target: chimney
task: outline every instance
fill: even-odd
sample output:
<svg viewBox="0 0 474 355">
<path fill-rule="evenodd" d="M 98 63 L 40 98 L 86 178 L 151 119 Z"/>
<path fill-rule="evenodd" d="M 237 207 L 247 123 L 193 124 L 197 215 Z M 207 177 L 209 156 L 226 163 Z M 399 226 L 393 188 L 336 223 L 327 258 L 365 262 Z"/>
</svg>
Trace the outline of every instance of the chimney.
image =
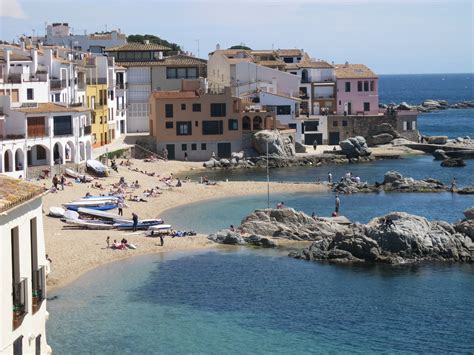
<svg viewBox="0 0 474 355">
<path fill-rule="evenodd" d="M 160 51 L 158 53 L 158 58 L 159 60 L 163 60 L 163 53 L 164 52 Z"/>
<path fill-rule="evenodd" d="M 38 68 L 38 54 L 36 49 L 34 48 L 32 48 L 30 54 L 31 52 L 32 61 L 32 65 L 33 65 L 32 69 L 32 73 L 35 74 L 37 72 Z"/>
<path fill-rule="evenodd" d="M 150 43 L 150 41 L 148 40 L 144 40 L 144 44 L 147 45 L 151 44 Z"/>
<path fill-rule="evenodd" d="M 22 52 L 25 51 L 25 39 L 22 37 L 20 40 L 20 47 Z"/>
<path fill-rule="evenodd" d="M 6 74 L 5 72 L 6 77 L 8 77 L 10 69 L 10 50 L 6 49 L 4 49 L 4 55 L 6 66 L 5 64 Z"/>
<path fill-rule="evenodd" d="M 220 50 L 220 45 L 218 42 L 216 45 L 216 50 Z"/>
</svg>

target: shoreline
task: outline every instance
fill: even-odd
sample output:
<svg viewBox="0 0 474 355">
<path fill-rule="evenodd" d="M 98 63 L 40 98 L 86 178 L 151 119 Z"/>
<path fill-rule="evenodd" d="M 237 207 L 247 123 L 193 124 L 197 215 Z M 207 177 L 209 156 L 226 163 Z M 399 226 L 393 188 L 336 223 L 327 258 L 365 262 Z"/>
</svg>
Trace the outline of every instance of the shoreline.
<svg viewBox="0 0 474 355">
<path fill-rule="evenodd" d="M 117 182 L 122 175 L 128 181 L 139 181 L 140 187 L 131 193 L 140 196 L 144 189 L 159 186 L 162 194 L 145 202 L 125 201 L 129 208 L 124 208 L 124 217 L 128 218 L 131 212 L 136 212 L 140 218 L 155 218 L 167 210 L 192 203 L 221 198 L 229 198 L 233 196 L 266 194 L 267 182 L 220 182 L 216 185 L 207 186 L 194 182 L 183 182 L 182 187 L 169 187 L 162 183 L 157 176 L 148 176 L 119 165 L 119 173 L 112 172 L 110 177 L 96 179 L 107 189 L 101 190 L 93 189 L 90 184 L 78 184 L 72 181 L 72 187 L 66 186 L 64 191 L 49 193 L 43 198 L 43 205 L 46 252 L 53 261 L 51 267 L 52 271 L 47 280 L 48 291 L 53 292 L 73 282 L 85 273 L 110 262 L 122 260 L 135 256 L 173 251 L 212 250 L 218 245 L 207 239 L 207 235 L 201 234 L 190 237 L 164 238 L 165 244 L 161 247 L 157 238 L 144 237 L 143 232 L 133 232 L 109 230 L 64 229 L 65 224 L 58 219 L 46 216 L 51 206 L 58 206 L 83 196 L 88 192 L 92 194 L 108 194 L 110 184 Z M 147 163 L 141 160 L 131 160 L 133 167 L 145 171 L 158 173 L 162 176 L 176 175 L 195 170 L 198 163 L 190 162 L 157 162 Z M 282 193 L 289 192 L 317 192 L 329 191 L 326 185 L 311 183 L 286 183 L 272 182 L 269 191 Z M 110 236 L 111 242 L 115 239 L 120 240 L 124 238 L 137 246 L 137 250 L 115 250 L 106 248 L 105 236 Z M 42 180 L 38 182 L 49 187 L 49 181 Z"/>
</svg>

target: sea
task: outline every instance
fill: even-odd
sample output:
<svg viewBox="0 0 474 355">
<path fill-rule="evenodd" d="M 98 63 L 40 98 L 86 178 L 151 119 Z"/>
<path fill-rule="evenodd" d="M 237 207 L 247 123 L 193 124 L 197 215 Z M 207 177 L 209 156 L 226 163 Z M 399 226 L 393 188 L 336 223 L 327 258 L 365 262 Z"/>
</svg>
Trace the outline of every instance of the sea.
<svg viewBox="0 0 474 355">
<path fill-rule="evenodd" d="M 47 332 L 48 342 L 57 354 L 215 354 L 404 353 L 474 353 L 474 266 L 443 263 L 391 266 L 384 265 L 352 266 L 310 262 L 288 258 L 289 248 L 266 250 L 250 248 L 222 247 L 212 251 L 180 252 L 135 257 L 103 266 L 82 276 L 74 283 L 49 294 Z M 462 210 L 474 204 L 474 197 L 447 193 L 431 194 L 376 193 L 341 196 L 341 212 L 352 220 L 362 222 L 391 211 L 405 211 L 423 216 L 430 220 L 440 219 L 452 222 L 462 218 Z M 470 160 L 465 168 L 442 168 L 428 156 L 355 165 L 281 169 L 271 169 L 271 181 L 319 182 L 326 179 L 328 171 L 337 177 L 348 170 L 369 182 L 382 181 L 384 171 L 395 170 L 414 178 L 433 177 L 449 183 L 454 176 L 463 187 L 474 183 L 474 171 Z M 445 99 L 452 103 L 474 99 L 473 82 L 474 74 L 437 74 L 433 75 L 381 75 L 380 80 L 380 101 L 418 104 L 427 99 Z M 240 196 L 237 190 L 233 198 L 206 201 L 166 211 L 161 217 L 176 228 L 211 233 L 230 224 L 239 225 L 240 219 L 257 208 L 266 208 L 267 195 Z M 447 135 L 451 138 L 474 136 L 474 109 L 442 111 L 419 115 L 419 128 L 424 135 Z M 271 206 L 280 201 L 303 212 L 326 216 L 333 210 L 334 196 L 330 193 L 305 193 L 283 194 L 270 193 Z M 214 176 L 217 180 L 264 180 L 264 173 L 255 169 Z"/>
</svg>

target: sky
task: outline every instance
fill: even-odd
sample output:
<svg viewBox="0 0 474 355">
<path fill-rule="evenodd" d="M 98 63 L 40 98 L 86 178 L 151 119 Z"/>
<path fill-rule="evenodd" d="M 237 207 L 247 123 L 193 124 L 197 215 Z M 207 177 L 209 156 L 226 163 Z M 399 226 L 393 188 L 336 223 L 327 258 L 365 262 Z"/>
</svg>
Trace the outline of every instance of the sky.
<svg viewBox="0 0 474 355">
<path fill-rule="evenodd" d="M 184 49 L 204 58 L 220 44 L 222 49 L 238 44 L 244 44 L 254 49 L 302 48 L 315 58 L 337 63 L 364 63 L 379 74 L 446 73 L 474 73 L 474 0 L 237 0 L 11 0 L 0 0 L 0 39 L 8 41 L 17 40 L 19 35 L 45 35 L 45 23 L 68 22 L 77 34 L 97 32 L 114 29 L 119 29 L 126 34 L 153 34 L 172 42 L 180 44 Z"/>
</svg>

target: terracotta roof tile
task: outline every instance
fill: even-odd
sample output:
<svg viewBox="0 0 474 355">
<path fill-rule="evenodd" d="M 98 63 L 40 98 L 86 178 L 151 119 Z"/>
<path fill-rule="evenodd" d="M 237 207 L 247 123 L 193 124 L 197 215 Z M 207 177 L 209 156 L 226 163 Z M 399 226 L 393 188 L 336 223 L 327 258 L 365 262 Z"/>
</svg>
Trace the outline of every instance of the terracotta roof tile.
<svg viewBox="0 0 474 355">
<path fill-rule="evenodd" d="M 38 103 L 36 107 L 23 107 L 15 108 L 14 110 L 21 112 L 28 113 L 38 113 L 59 112 L 82 112 L 89 111 L 89 109 L 82 107 L 68 107 L 60 105 L 53 103 Z"/>
<path fill-rule="evenodd" d="M 363 64 L 336 64 L 335 67 L 336 79 L 347 79 L 368 78 L 378 78 L 378 76 L 366 66 Z"/>
<path fill-rule="evenodd" d="M 20 179 L 16 179 L 8 177 L 4 175 L 0 175 L 0 212 L 4 212 L 18 205 L 44 193 L 46 190 L 44 187 L 38 186 Z"/>
<path fill-rule="evenodd" d="M 280 56 L 302 56 L 303 54 L 303 52 L 299 49 L 279 49 L 275 52 Z"/>
<path fill-rule="evenodd" d="M 153 98 L 158 99 L 194 99 L 200 96 L 199 95 L 196 91 L 179 91 L 175 90 L 177 91 L 153 91 L 152 94 Z"/>
<path fill-rule="evenodd" d="M 126 67 L 152 66 L 189 66 L 206 65 L 207 61 L 203 59 L 198 58 L 184 55 L 176 55 L 174 56 L 166 57 L 162 60 L 146 61 L 132 61 L 126 62 L 116 61 L 116 64 Z"/>
<path fill-rule="evenodd" d="M 171 51 L 172 49 L 168 47 L 157 44 L 150 43 L 148 44 L 141 43 L 135 42 L 131 42 L 124 45 L 113 47 L 107 48 L 104 50 L 108 52 L 111 51 L 164 51 Z"/>
</svg>

